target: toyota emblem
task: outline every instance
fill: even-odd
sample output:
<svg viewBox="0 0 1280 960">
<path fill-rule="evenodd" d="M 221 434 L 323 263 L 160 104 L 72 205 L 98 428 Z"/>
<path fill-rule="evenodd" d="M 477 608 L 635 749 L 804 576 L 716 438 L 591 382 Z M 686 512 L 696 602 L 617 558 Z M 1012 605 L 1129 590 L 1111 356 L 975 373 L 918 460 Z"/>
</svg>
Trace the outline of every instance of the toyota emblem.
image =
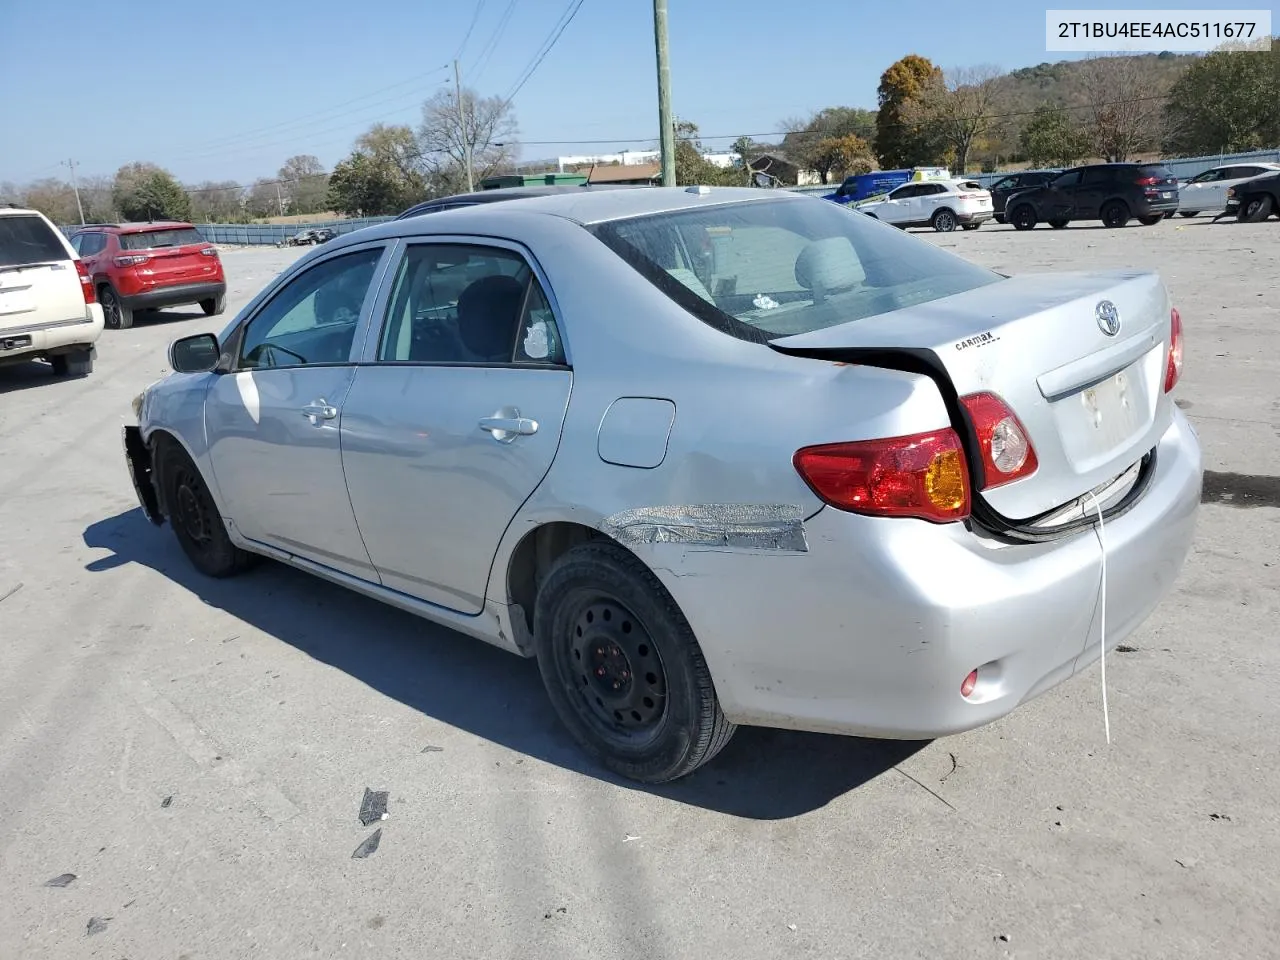
<svg viewBox="0 0 1280 960">
<path fill-rule="evenodd" d="M 1098 326 L 1106 336 L 1113 337 L 1119 333 L 1121 323 L 1119 313 L 1114 303 L 1108 300 L 1103 300 L 1098 303 L 1095 310 L 1095 314 Z"/>
</svg>

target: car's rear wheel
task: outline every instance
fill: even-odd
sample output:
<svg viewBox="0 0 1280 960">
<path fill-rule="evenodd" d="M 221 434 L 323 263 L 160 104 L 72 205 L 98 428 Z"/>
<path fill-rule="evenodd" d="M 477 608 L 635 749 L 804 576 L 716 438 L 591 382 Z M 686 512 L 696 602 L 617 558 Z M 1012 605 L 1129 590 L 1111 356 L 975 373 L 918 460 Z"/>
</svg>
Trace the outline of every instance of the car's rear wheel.
<svg viewBox="0 0 1280 960">
<path fill-rule="evenodd" d="M 996 222 L 1001 224 L 1006 223 L 1006 216 L 1002 213 L 997 213 L 999 214 L 994 214 L 993 218 Z"/>
<path fill-rule="evenodd" d="M 183 551 L 198 570 L 211 577 L 224 578 L 241 572 L 252 564 L 255 556 L 239 548 L 231 541 L 220 513 L 198 469 L 187 454 L 174 440 L 164 440 L 158 448 L 159 473 L 168 520 Z"/>
<path fill-rule="evenodd" d="M 944 209 L 936 212 L 931 219 L 931 224 L 934 230 L 938 232 L 951 232 L 955 230 L 958 222 L 954 212 Z"/>
<path fill-rule="evenodd" d="M 736 730 L 721 711 L 705 659 L 686 619 L 658 579 L 638 558 L 613 542 L 586 543 L 568 551 L 555 562 L 539 590 L 535 609 L 534 638 L 540 672 L 555 710 L 578 744 L 608 769 L 640 782 L 661 783 L 684 776 L 716 756 Z"/>
<path fill-rule="evenodd" d="M 83 377 L 92 372 L 94 361 L 92 351 L 85 350 L 51 356 L 50 361 L 54 375 L 61 377 Z"/>
<path fill-rule="evenodd" d="M 1152 226 L 1164 219 L 1164 215 L 1154 215 L 1144 216 L 1137 218 L 1140 224 L 1147 226 Z"/>
<path fill-rule="evenodd" d="M 1179 215 L 1185 218 L 1190 218 L 1195 217 L 1199 215 L 1200 211 L 1196 210 L 1197 211 L 1178 211 Z"/>
<path fill-rule="evenodd" d="M 132 327 L 134 319 L 134 311 L 123 305 L 119 297 L 112 287 L 105 285 L 98 290 L 98 299 L 102 307 L 104 316 L 104 325 L 110 329 L 128 329 Z"/>
<path fill-rule="evenodd" d="M 1054 229 L 1065 229 L 1069 224 L 1069 219 L 1057 218 L 1049 221 L 1049 225 Z"/>
<path fill-rule="evenodd" d="M 1034 228 L 1037 223 L 1037 217 L 1034 209 L 1028 204 L 1021 204 L 1014 209 L 1010 216 L 1010 221 L 1017 230 L 1029 230 Z"/>
<path fill-rule="evenodd" d="M 1248 198 L 1242 203 L 1238 216 L 1239 220 L 1252 223 L 1263 222 L 1270 216 L 1273 204 L 1270 194 L 1263 194 L 1259 196 Z"/>
<path fill-rule="evenodd" d="M 221 295 L 215 298 L 209 298 L 199 301 L 199 305 L 206 316 L 211 316 L 218 315 L 224 312 L 225 308 L 225 295 Z"/>
<path fill-rule="evenodd" d="M 1126 204 L 1120 201 L 1113 201 L 1106 204 L 1102 209 L 1100 218 L 1105 226 L 1109 228 L 1120 228 L 1125 226 L 1131 218 L 1131 213 Z"/>
</svg>

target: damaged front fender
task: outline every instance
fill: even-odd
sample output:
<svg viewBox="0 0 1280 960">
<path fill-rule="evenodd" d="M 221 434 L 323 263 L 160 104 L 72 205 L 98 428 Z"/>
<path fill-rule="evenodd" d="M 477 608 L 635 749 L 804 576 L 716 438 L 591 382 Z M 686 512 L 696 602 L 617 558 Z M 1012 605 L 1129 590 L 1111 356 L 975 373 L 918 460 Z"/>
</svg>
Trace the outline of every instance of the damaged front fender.
<svg viewBox="0 0 1280 960">
<path fill-rule="evenodd" d="M 158 526 L 164 523 L 154 482 L 154 467 L 151 452 L 142 437 L 140 427 L 126 425 L 123 429 L 123 444 L 130 476 L 136 495 L 143 510 L 150 522 Z"/>
</svg>

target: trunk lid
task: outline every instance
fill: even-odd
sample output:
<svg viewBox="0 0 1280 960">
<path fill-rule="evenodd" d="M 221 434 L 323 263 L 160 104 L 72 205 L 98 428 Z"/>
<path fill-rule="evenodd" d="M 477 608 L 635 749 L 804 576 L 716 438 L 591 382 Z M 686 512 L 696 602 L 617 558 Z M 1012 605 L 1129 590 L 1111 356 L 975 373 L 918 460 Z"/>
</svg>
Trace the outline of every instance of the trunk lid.
<svg viewBox="0 0 1280 960">
<path fill-rule="evenodd" d="M 882 363 L 876 358 L 898 354 L 922 360 L 960 396 L 987 390 L 999 395 L 1024 425 L 1040 464 L 1030 476 L 980 494 L 990 507 L 1008 520 L 1027 520 L 1068 503 L 1119 476 L 1151 450 L 1172 421 L 1172 399 L 1163 392 L 1170 335 L 1170 301 L 1159 275 L 1141 270 L 1018 276 L 934 301 L 808 333 L 770 341 L 772 348 L 794 355 Z M 1115 334 L 1105 332 L 1109 301 L 1120 321 Z"/>
<path fill-rule="evenodd" d="M 158 284 L 192 283 L 208 279 L 217 271 L 217 256 L 206 256 L 201 251 L 210 247 L 193 227 L 180 228 L 164 228 L 121 234 L 120 241 L 123 256 L 146 256 L 148 260 L 138 265 L 138 273 L 148 281 Z"/>
</svg>

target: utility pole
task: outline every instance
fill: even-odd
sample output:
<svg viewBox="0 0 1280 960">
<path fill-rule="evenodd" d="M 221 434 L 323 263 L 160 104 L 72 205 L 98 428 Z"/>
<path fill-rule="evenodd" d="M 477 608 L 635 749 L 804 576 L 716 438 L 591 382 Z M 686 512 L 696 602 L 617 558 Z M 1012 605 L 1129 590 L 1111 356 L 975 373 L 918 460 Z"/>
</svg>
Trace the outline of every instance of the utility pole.
<svg viewBox="0 0 1280 960">
<path fill-rule="evenodd" d="M 662 185 L 668 187 L 676 186 L 674 122 L 671 109 L 670 76 L 668 49 L 667 0 L 654 0 L 654 21 L 656 53 L 657 57 L 660 140 Z"/>
<path fill-rule="evenodd" d="M 471 142 L 467 129 L 460 75 L 460 69 L 458 61 L 454 59 L 455 89 L 457 103 L 459 130 L 464 156 L 464 162 L 468 192 L 474 192 Z"/>
<path fill-rule="evenodd" d="M 286 214 L 279 182 L 278 179 L 275 184 L 277 195 L 279 213 L 282 217 Z"/>
<path fill-rule="evenodd" d="M 81 224 L 85 225 L 85 218 L 78 187 L 75 171 L 77 163 L 74 159 L 69 159 L 61 163 L 68 167 L 70 171 L 71 184 L 75 195 L 80 218 Z"/>
</svg>

